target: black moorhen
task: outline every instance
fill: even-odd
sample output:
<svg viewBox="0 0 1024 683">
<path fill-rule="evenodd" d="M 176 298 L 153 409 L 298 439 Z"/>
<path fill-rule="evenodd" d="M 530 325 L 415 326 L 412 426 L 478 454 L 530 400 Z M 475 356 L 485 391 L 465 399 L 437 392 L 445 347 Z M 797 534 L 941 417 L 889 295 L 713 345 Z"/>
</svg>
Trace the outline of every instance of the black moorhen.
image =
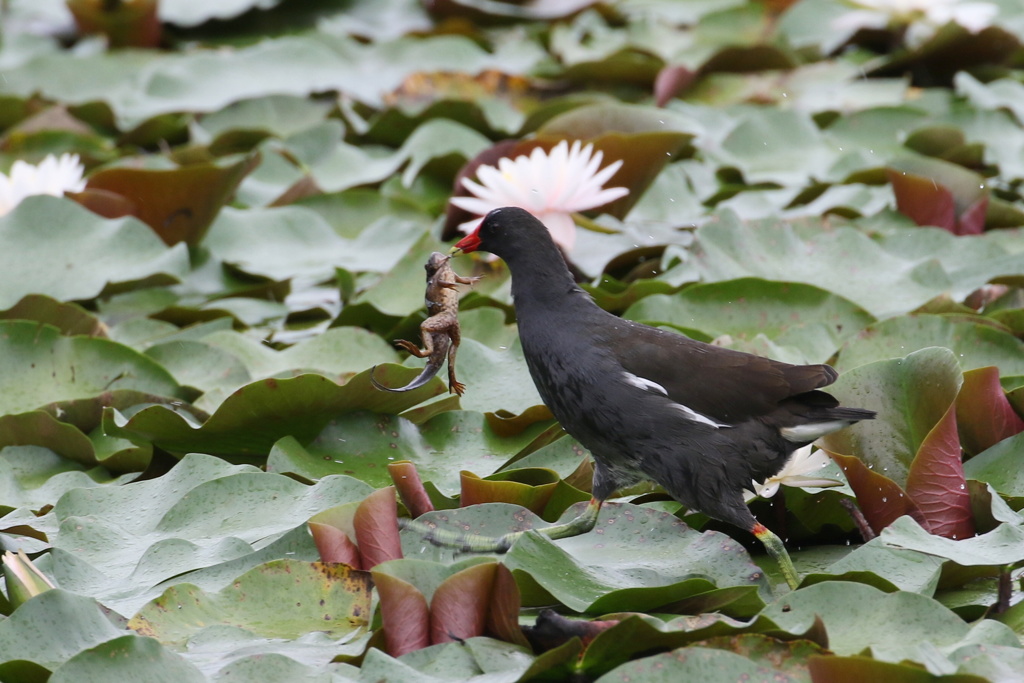
<svg viewBox="0 0 1024 683">
<path fill-rule="evenodd" d="M 742 490 L 779 472 L 794 451 L 824 435 L 875 415 L 873 411 L 839 406 L 837 399 L 818 389 L 834 382 L 838 373 L 827 365 L 797 366 L 692 340 L 684 336 L 625 320 L 600 309 L 574 281 L 561 254 L 543 224 L 522 208 L 506 207 L 490 211 L 477 231 L 458 242 L 454 250 L 492 252 L 508 264 L 522 350 L 539 394 L 566 431 L 592 452 L 594 460 L 593 497 L 584 514 L 570 522 L 540 531 L 557 539 L 592 529 L 602 502 L 620 488 L 645 480 L 654 481 L 685 506 L 752 532 L 778 561 L 788 583 L 794 588 L 799 580 L 781 539 L 755 520 L 744 501 Z M 487 545 L 479 536 L 470 545 L 473 550 L 505 550 L 519 534 L 510 534 Z"/>
</svg>

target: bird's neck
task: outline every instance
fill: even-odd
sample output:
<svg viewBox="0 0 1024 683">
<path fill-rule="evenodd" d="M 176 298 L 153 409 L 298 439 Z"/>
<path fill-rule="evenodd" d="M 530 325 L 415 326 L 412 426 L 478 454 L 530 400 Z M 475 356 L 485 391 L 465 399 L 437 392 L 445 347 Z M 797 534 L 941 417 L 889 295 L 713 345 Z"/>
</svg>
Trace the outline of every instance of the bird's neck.
<svg viewBox="0 0 1024 683">
<path fill-rule="evenodd" d="M 521 315 L 525 312 L 536 310 L 552 311 L 568 307 L 593 304 L 589 296 L 577 286 L 559 251 L 552 244 L 552 249 L 535 251 L 529 258 L 518 258 L 514 255 L 505 259 L 512 275 L 511 289 L 517 311 Z"/>
</svg>

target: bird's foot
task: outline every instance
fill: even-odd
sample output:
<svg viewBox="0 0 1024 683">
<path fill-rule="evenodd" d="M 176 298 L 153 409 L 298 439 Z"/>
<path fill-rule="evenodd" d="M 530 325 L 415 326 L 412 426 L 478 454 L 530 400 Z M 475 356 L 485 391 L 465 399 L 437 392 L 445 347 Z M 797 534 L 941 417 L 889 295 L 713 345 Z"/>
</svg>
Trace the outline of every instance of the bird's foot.
<svg viewBox="0 0 1024 683">
<path fill-rule="evenodd" d="M 477 534 L 469 534 L 450 529 L 440 528 L 423 521 L 407 519 L 399 519 L 400 527 L 421 535 L 427 541 L 440 547 L 451 548 L 464 552 L 484 552 L 503 553 L 508 551 L 517 539 L 527 532 L 524 531 L 513 532 L 495 537 L 490 537 Z M 596 524 L 602 501 L 592 498 L 582 513 L 568 522 L 534 530 L 538 533 L 554 540 L 567 538 L 589 532 Z"/>
<path fill-rule="evenodd" d="M 764 526 L 758 523 L 753 527 L 752 532 L 762 543 L 770 555 L 776 560 L 785 579 L 791 590 L 796 590 L 800 583 L 800 578 L 781 538 Z"/>
</svg>

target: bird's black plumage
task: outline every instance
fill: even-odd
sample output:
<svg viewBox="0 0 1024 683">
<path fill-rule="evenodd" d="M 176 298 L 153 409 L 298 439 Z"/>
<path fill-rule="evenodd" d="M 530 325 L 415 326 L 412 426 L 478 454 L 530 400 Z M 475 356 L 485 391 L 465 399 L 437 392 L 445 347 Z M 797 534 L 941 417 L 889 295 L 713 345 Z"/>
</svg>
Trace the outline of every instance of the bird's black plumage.
<svg viewBox="0 0 1024 683">
<path fill-rule="evenodd" d="M 798 366 L 699 342 L 676 334 L 626 320 L 602 310 L 577 286 L 544 225 L 523 209 L 506 207 L 488 213 L 477 232 L 455 245 L 465 251 L 485 250 L 503 258 L 512 273 L 512 291 L 523 352 L 539 394 L 566 431 L 592 452 L 595 461 L 594 498 L 601 502 L 621 487 L 643 480 L 655 481 L 686 506 L 750 531 L 759 526 L 743 500 L 743 490 L 779 472 L 793 451 L 825 434 L 874 415 L 872 411 L 840 407 L 833 397 L 819 389 L 835 381 L 837 373 L 827 365 Z"/>
</svg>

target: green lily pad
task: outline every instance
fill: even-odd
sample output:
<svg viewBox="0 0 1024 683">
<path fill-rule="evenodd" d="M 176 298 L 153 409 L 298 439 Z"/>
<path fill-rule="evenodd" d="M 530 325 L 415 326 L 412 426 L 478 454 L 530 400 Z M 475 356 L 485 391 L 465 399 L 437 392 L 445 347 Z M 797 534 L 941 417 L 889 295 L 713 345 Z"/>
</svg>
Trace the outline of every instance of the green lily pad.
<svg viewBox="0 0 1024 683">
<path fill-rule="evenodd" d="M 553 542 L 537 534 L 527 534 L 517 541 L 506 557 L 505 562 L 521 582 L 523 575 L 530 577 L 530 585 L 543 586 L 543 590 L 574 611 L 599 614 L 630 609 L 651 609 L 722 586 L 766 586 L 763 572 L 751 562 L 743 547 L 723 534 L 713 532 L 701 533 L 690 529 L 671 515 L 630 505 L 608 504 L 602 511 L 597 527 L 589 533 Z M 563 521 L 580 512 L 577 504 L 563 516 Z M 531 592 L 524 588 L 524 602 L 532 603 Z M 636 561 L 641 554 L 644 562 Z"/>
<path fill-rule="evenodd" d="M 320 281 L 332 278 L 337 266 L 357 267 L 362 261 L 350 242 L 338 236 L 318 214 L 304 207 L 289 206 L 256 210 L 225 209 L 211 227 L 203 243 L 215 257 L 246 273 L 278 280 L 301 276 Z"/>
<path fill-rule="evenodd" d="M 241 562 L 296 527 L 303 526 L 311 515 L 348 500 L 360 500 L 372 489 L 348 477 L 329 477 L 310 488 L 282 475 L 264 473 L 249 466 L 232 466 L 217 458 L 192 453 L 161 478 L 114 487 L 79 488 L 66 492 L 58 501 L 51 513 L 36 523 L 47 532 L 54 548 L 69 551 L 73 558 L 62 558 L 52 572 L 60 585 L 102 596 L 108 607 L 133 611 L 154 595 L 154 589 L 169 578 L 231 562 Z M 129 517 L 123 510 L 133 510 Z"/>
<path fill-rule="evenodd" d="M 542 404 L 531 378 L 518 341 L 505 350 L 493 350 L 471 339 L 464 339 L 459 347 L 458 362 L 459 377 L 466 385 L 466 390 L 460 400 L 463 409 L 488 413 L 497 413 L 501 411 L 515 415 L 521 415 L 531 408 Z"/>
<path fill-rule="evenodd" d="M 313 337 L 278 351 L 243 334 L 230 331 L 219 331 L 202 337 L 202 343 L 237 358 L 253 378 L 278 377 L 305 372 L 316 372 L 340 381 L 354 374 L 379 363 L 394 362 L 397 355 L 389 343 L 361 328 L 349 327 L 330 328 Z"/>
<path fill-rule="evenodd" d="M 812 178 L 822 176 L 835 160 L 837 152 L 822 143 L 820 131 L 807 113 L 793 110 L 763 108 L 747 111 L 740 122 L 711 154 L 719 165 L 738 169 L 748 183 L 774 182 L 786 185 L 805 183 Z"/>
<path fill-rule="evenodd" d="M 920 553 L 894 547 L 876 537 L 827 567 L 826 571 L 809 573 L 804 580 L 804 586 L 827 580 L 849 580 L 867 584 L 886 592 L 893 592 L 897 590 L 909 591 L 929 596 L 934 594 L 940 578 L 942 560 Z"/>
<path fill-rule="evenodd" d="M 1024 502 L 1024 467 L 1021 466 L 1024 452 L 1024 432 L 1001 441 L 964 463 L 965 475 L 972 479 L 988 483 L 1003 496 L 1009 498 L 1014 508 L 1020 508 Z"/>
<path fill-rule="evenodd" d="M 292 96 L 271 95 L 240 101 L 203 117 L 195 124 L 194 130 L 196 137 L 205 136 L 208 142 L 233 132 L 242 131 L 256 132 L 283 137 L 303 130 L 323 120 L 329 112 L 331 106 L 325 102 Z"/>
<path fill-rule="evenodd" d="M 188 256 L 184 246 L 168 249 L 148 227 L 134 219 L 105 220 L 72 202 L 47 196 L 29 197 L 10 213 L 0 218 L 0 239 L 6 245 L 0 257 L 0 309 L 9 309 L 28 294 L 44 294 L 60 301 L 93 299 L 106 289 L 127 289 L 146 285 L 174 283 L 188 269 Z"/>
<path fill-rule="evenodd" d="M 784 282 L 800 282 L 817 286 L 855 303 L 877 318 L 881 319 L 913 311 L 928 301 L 952 289 L 964 296 L 1002 272 L 1018 272 L 1020 256 L 994 247 L 1003 256 L 993 261 L 993 243 L 982 235 L 979 242 L 961 245 L 952 235 L 932 235 L 943 231 L 921 230 L 919 237 L 902 231 L 889 239 L 874 240 L 856 229 L 843 226 L 822 232 L 818 221 L 805 224 L 766 220 L 742 223 L 731 213 L 721 212 L 715 221 L 703 225 L 697 230 L 693 262 L 702 278 L 709 282 L 755 277 Z"/>
<path fill-rule="evenodd" d="M 205 423 L 199 425 L 191 418 L 166 406 L 156 405 L 145 408 L 128 418 L 113 410 L 104 411 L 104 430 L 109 434 L 133 440 L 145 440 L 173 453 L 201 451 L 245 461 L 262 461 L 281 437 L 293 436 L 301 441 L 314 438 L 333 417 L 357 410 L 396 414 L 416 404 L 420 398 L 440 393 L 440 383 L 407 394 L 383 392 L 371 386 L 368 369 L 341 386 L 321 375 L 306 374 L 289 379 L 266 379 L 244 386 L 225 399 Z M 395 368 L 395 381 L 408 382 L 416 373 Z"/>
<path fill-rule="evenodd" d="M 942 348 L 927 348 L 912 353 L 905 357 L 862 365 L 842 374 L 828 390 L 845 405 L 871 409 L 880 412 L 878 417 L 824 437 L 824 447 L 834 453 L 855 454 L 876 471 L 900 485 L 905 485 L 911 465 L 929 431 L 938 423 L 955 399 L 962 380 L 960 368 L 952 351 Z M 927 386 L 929 391 L 919 391 L 921 386 Z"/>
<path fill-rule="evenodd" d="M 63 303 L 48 296 L 36 294 L 28 294 L 7 311 L 0 312 L 0 319 L 9 320 L 30 320 L 55 326 L 64 334 L 70 336 L 82 335 L 87 336 L 107 337 L 107 327 L 96 317 L 78 305 L 71 303 Z"/>
<path fill-rule="evenodd" d="M 644 298 L 625 311 L 624 317 L 650 324 L 669 324 L 680 328 L 700 330 L 712 338 L 727 334 L 746 341 L 762 333 L 780 345 L 792 345 L 803 350 L 809 362 L 821 362 L 830 358 L 845 340 L 871 323 L 874 319 L 859 307 L 839 297 L 809 285 L 771 282 L 753 278 L 699 285 L 689 287 L 674 295 L 652 295 Z"/>
<path fill-rule="evenodd" d="M 3 372 L 9 387 L 0 400 L 0 413 L 20 413 L 61 401 L 95 398 L 109 392 L 128 390 L 162 396 L 175 397 L 180 395 L 180 389 L 169 373 L 155 362 L 134 350 L 110 340 L 91 337 L 64 337 L 56 327 L 24 321 L 0 321 L 0 355 L 7 366 Z"/>
<path fill-rule="evenodd" d="M 0 450 L 0 511 L 9 512 L 12 508 L 29 507 L 36 510 L 55 503 L 66 492 L 73 489 L 95 487 L 111 483 L 122 484 L 135 478 L 137 474 L 128 474 L 117 477 L 112 476 L 101 468 L 88 468 L 84 465 L 61 457 L 53 451 L 39 446 L 9 446 Z"/>
<path fill-rule="evenodd" d="M 530 444 L 545 425 L 541 422 L 515 435 L 503 437 L 495 434 L 483 414 L 467 411 L 446 411 L 417 426 L 402 418 L 390 415 L 356 412 L 331 420 L 313 440 L 303 445 L 291 437 L 286 437 L 274 445 L 267 462 L 268 471 L 291 472 L 313 480 L 332 474 L 344 474 L 361 479 L 375 486 L 385 486 L 392 482 L 386 465 L 397 460 L 410 460 L 415 464 L 421 480 L 431 483 L 446 495 L 458 493 L 461 483 L 461 471 L 468 470 L 484 477 L 503 467 L 508 460 Z"/>
<path fill-rule="evenodd" d="M 903 517 L 883 531 L 879 538 L 890 547 L 907 549 L 954 561 L 962 566 L 996 566 L 1011 565 L 1024 561 L 1024 526 L 1006 523 L 1001 524 L 992 531 L 978 536 L 957 540 L 939 537 L 924 530 L 910 518 Z"/>
<path fill-rule="evenodd" d="M 158 362 L 171 373 L 181 385 L 205 393 L 217 388 L 234 389 L 251 381 L 251 376 L 242 363 L 235 357 L 223 351 L 200 342 L 176 340 L 150 346 L 146 351 L 146 355 Z"/>
<path fill-rule="evenodd" d="M 223 624 L 245 629 L 260 637 L 293 639 L 311 631 L 323 632 L 333 639 L 340 639 L 367 627 L 369 623 L 371 582 L 368 574 L 340 564 L 311 563 L 292 560 L 277 560 L 249 570 L 226 588 L 211 595 L 187 582 L 173 587 L 145 606 L 128 621 L 128 628 L 166 643 L 183 643 L 194 633 L 212 624 Z"/>
<path fill-rule="evenodd" d="M 41 668 L 52 671 L 81 651 L 124 635 L 124 631 L 103 613 L 99 604 L 91 598 L 69 592 L 58 588 L 45 592 L 23 604 L 12 616 L 0 623 L 0 670 L 6 676 L 23 668 L 25 662 L 30 662 Z"/>
<path fill-rule="evenodd" d="M 884 593 L 875 588 L 858 583 L 832 581 L 809 586 L 784 596 L 766 607 L 762 614 L 790 633 L 805 632 L 817 618 L 823 621 L 828 634 L 830 650 L 839 655 L 851 655 L 869 652 L 877 660 L 897 663 L 906 660 L 928 665 L 944 656 L 938 651 L 969 640 L 972 629 L 955 614 L 930 598 L 911 592 Z"/>
<path fill-rule="evenodd" d="M 961 369 L 966 370 L 989 366 L 997 366 L 1001 375 L 1013 375 L 1024 374 L 1024 342 L 1003 331 L 985 324 L 938 315 L 915 315 L 896 318 L 873 324 L 848 341 L 840 351 L 836 365 L 837 369 L 844 371 L 881 359 L 902 357 L 913 351 L 929 347 L 944 347 L 952 350 L 957 357 Z"/>
<path fill-rule="evenodd" d="M 55 683 L 98 683 L 118 678 L 125 674 L 126 662 L 130 662 L 132 676 L 161 683 L 203 683 L 208 680 L 195 665 L 191 664 L 181 656 L 163 647 L 155 639 L 130 635 L 118 637 L 91 648 L 81 651 L 57 669 L 49 680 Z"/>
<path fill-rule="evenodd" d="M 779 671 L 768 669 L 763 665 L 739 654 L 722 650 L 695 646 L 682 648 L 666 653 L 640 659 L 621 665 L 598 679 L 603 683 L 614 683 L 641 680 L 657 683 L 685 680 L 697 680 L 715 682 L 746 680 L 757 681 L 777 681 L 787 683 L 798 680 Z"/>
</svg>

